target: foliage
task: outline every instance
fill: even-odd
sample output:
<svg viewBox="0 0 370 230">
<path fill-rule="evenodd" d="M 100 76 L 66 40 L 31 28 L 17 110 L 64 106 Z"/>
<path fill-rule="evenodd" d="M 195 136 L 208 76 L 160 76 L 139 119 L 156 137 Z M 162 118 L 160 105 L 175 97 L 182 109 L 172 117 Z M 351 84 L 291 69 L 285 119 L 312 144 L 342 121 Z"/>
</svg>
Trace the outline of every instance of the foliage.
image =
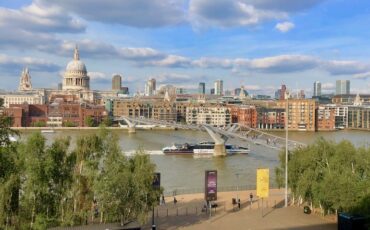
<svg viewBox="0 0 370 230">
<path fill-rule="evenodd" d="M 361 148 L 356 149 L 349 141 L 343 141 L 339 143 L 330 142 L 323 139 L 318 139 L 315 143 L 304 148 L 297 149 L 293 152 L 289 154 L 288 169 L 288 184 L 292 192 L 294 198 L 301 198 L 305 201 L 313 204 L 314 206 L 322 208 L 324 213 L 331 211 L 342 211 L 349 212 L 355 209 L 365 211 L 361 214 L 369 215 L 369 207 L 362 208 L 361 204 L 364 199 L 370 195 L 370 182 L 369 178 L 370 172 L 370 153 L 369 149 Z M 275 169 L 277 182 L 280 186 L 283 185 L 283 175 L 285 168 L 285 153 L 281 152 L 280 157 L 281 166 Z"/>
<path fill-rule="evenodd" d="M 71 121 L 64 121 L 63 123 L 63 127 L 77 127 L 77 124 Z"/>
<path fill-rule="evenodd" d="M 85 120 L 85 125 L 88 127 L 94 127 L 95 125 L 95 121 L 93 117 L 91 116 L 87 116 Z"/>
<path fill-rule="evenodd" d="M 44 121 L 35 121 L 37 122 L 33 122 L 32 125 L 34 127 L 46 127 L 46 122 Z"/>
<path fill-rule="evenodd" d="M 0 229 L 8 228 L 21 229 L 45 229 L 55 226 L 66 226 L 77 225 L 93 221 L 120 221 L 125 222 L 137 219 L 146 219 L 146 215 L 159 196 L 160 191 L 153 191 L 151 186 L 152 178 L 155 167 L 150 161 L 149 157 L 141 151 L 129 158 L 123 154 L 119 146 L 117 137 L 107 130 L 101 129 L 98 133 L 78 137 L 75 146 L 71 148 L 71 139 L 67 137 L 56 138 L 49 146 L 39 131 L 30 135 L 25 142 L 11 143 L 0 147 Z"/>
<path fill-rule="evenodd" d="M 101 125 L 106 126 L 104 127 L 108 127 L 112 126 L 113 122 L 112 118 L 108 116 L 107 116 L 103 118 Z"/>
</svg>

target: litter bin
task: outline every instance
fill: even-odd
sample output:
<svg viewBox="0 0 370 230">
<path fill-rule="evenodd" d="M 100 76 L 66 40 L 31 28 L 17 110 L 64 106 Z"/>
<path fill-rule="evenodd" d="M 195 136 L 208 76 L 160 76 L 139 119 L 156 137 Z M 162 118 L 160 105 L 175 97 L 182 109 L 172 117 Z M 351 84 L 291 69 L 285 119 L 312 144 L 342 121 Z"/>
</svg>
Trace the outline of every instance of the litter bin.
<svg viewBox="0 0 370 230">
<path fill-rule="evenodd" d="M 305 214 L 310 214 L 311 212 L 311 210 L 309 206 L 304 206 L 304 209 L 303 210 Z"/>
<path fill-rule="evenodd" d="M 354 215 L 347 213 L 339 213 L 338 216 L 338 230 L 366 230 L 366 217 L 358 215 Z"/>
</svg>

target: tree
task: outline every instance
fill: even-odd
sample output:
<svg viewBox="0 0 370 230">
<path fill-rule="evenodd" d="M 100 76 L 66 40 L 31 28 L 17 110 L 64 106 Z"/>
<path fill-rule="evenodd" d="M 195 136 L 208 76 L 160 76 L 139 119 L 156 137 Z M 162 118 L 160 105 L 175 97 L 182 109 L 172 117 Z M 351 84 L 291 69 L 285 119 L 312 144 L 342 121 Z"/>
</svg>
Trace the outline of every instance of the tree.
<svg viewBox="0 0 370 230">
<path fill-rule="evenodd" d="M 91 116 L 87 116 L 85 119 L 85 125 L 89 127 L 94 127 L 95 125 L 95 121 L 93 117 Z"/>
<path fill-rule="evenodd" d="M 304 148 L 297 149 L 290 154 L 288 163 L 289 175 L 288 181 L 293 197 L 298 199 L 300 203 L 303 201 L 322 209 L 324 213 L 338 211 L 351 211 L 354 207 L 358 206 L 363 199 L 370 194 L 370 181 L 368 178 L 370 171 L 370 150 L 362 148 L 356 149 L 349 141 L 344 141 L 337 143 L 327 141 L 321 138 L 316 141 L 315 143 Z M 277 183 L 281 185 L 285 164 L 285 160 L 282 153 L 280 159 L 281 165 L 275 170 Z"/>
<path fill-rule="evenodd" d="M 34 121 L 32 125 L 35 127 L 46 127 L 46 122 L 44 121 L 36 121 L 35 123 Z"/>
<path fill-rule="evenodd" d="M 71 121 L 64 121 L 63 124 L 64 127 L 77 127 L 77 124 Z"/>
<path fill-rule="evenodd" d="M 19 199 L 20 178 L 18 174 L 19 169 L 18 165 L 19 161 L 17 154 L 17 142 L 12 142 L 10 138 L 12 136 L 18 135 L 18 132 L 11 129 L 12 121 L 10 117 L 0 116 L 0 229 L 10 225 L 12 221 L 15 222 L 18 214 L 19 208 Z M 3 99 L 0 99 L 0 108 L 3 104 Z"/>
<path fill-rule="evenodd" d="M 105 127 L 109 127 L 112 126 L 113 121 L 111 117 L 107 116 L 105 117 L 104 117 L 101 124 L 105 126 Z"/>
</svg>

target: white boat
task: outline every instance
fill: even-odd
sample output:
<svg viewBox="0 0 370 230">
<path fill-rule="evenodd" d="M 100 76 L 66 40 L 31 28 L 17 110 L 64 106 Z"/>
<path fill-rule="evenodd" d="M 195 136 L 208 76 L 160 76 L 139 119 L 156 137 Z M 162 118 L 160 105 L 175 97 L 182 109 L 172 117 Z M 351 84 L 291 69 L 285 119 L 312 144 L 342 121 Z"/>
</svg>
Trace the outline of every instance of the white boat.
<svg viewBox="0 0 370 230">
<path fill-rule="evenodd" d="M 214 152 L 214 148 L 215 144 L 214 142 L 201 142 L 198 144 L 190 144 L 186 143 L 181 145 L 177 144 L 178 145 L 175 144 L 171 146 L 163 148 L 163 153 L 167 155 L 193 155 L 198 157 L 201 156 L 212 156 Z M 227 155 L 240 154 L 247 154 L 251 151 L 248 149 L 250 148 L 233 145 L 226 144 L 225 147 Z"/>
</svg>

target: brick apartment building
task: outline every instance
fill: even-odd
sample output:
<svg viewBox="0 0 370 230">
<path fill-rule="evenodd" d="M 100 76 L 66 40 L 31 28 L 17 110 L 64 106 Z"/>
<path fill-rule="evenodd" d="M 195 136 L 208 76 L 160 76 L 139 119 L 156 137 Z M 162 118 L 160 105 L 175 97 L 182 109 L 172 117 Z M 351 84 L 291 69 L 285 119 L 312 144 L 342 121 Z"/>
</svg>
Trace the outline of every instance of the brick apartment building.
<svg viewBox="0 0 370 230">
<path fill-rule="evenodd" d="M 255 106 L 230 106 L 231 117 L 232 123 L 237 123 L 241 125 L 253 128 L 257 128 L 257 111 Z"/>
<path fill-rule="evenodd" d="M 54 127 L 69 126 L 77 126 L 82 127 L 87 126 L 86 121 L 87 118 L 90 117 L 94 120 L 95 124 L 100 124 L 103 119 L 107 114 L 104 106 L 98 106 L 86 104 L 72 103 L 68 103 L 61 101 L 56 100 L 52 103 L 48 105 L 33 105 L 27 104 L 13 105 L 9 105 L 9 108 L 4 109 L 4 114 L 13 118 L 13 127 L 28 127 L 35 126 L 35 124 L 39 122 L 47 126 Z"/>
</svg>

